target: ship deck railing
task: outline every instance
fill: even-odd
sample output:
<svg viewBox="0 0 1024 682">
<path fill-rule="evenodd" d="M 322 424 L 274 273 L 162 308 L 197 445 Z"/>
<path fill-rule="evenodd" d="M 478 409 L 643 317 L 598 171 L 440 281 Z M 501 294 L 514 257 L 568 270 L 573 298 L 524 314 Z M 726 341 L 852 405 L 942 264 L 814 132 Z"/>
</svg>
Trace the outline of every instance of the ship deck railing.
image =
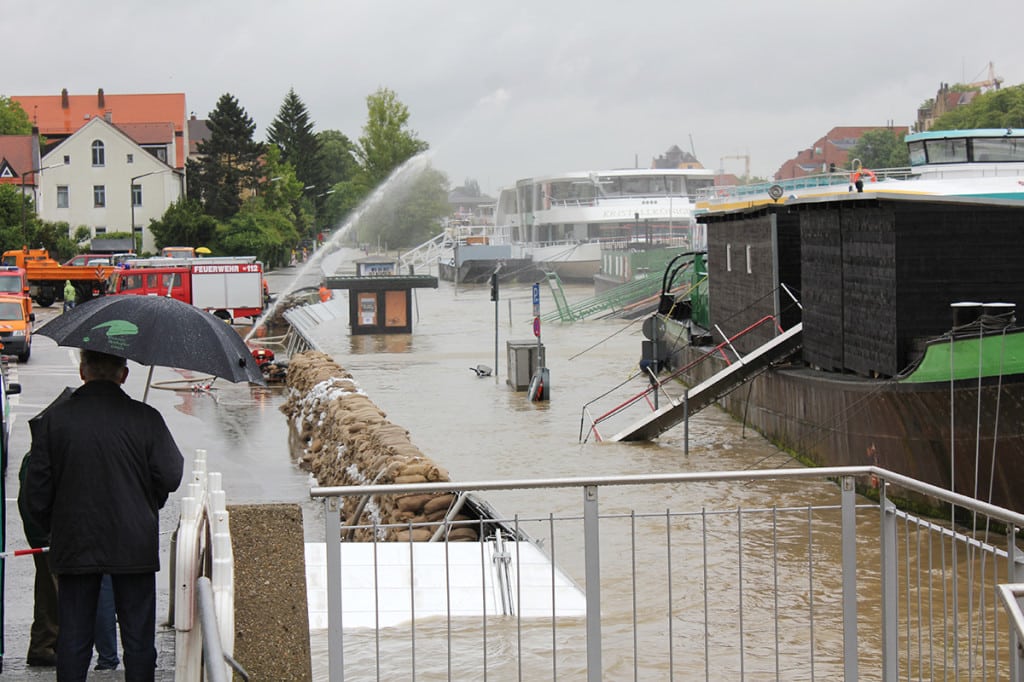
<svg viewBox="0 0 1024 682">
<path fill-rule="evenodd" d="M 878 467 L 852 466 L 521 480 L 312 488 L 311 497 L 323 502 L 326 538 L 327 660 L 330 680 L 383 679 L 842 679 L 847 680 L 952 679 L 1024 680 L 1020 599 L 1024 574 L 1018 536 L 1024 516 Z M 517 552 L 499 552 L 507 576 L 502 589 L 483 578 L 483 564 L 472 571 L 447 557 L 485 551 L 484 543 L 446 543 L 428 564 L 415 561 L 414 542 L 367 542 L 357 556 L 374 560 L 353 570 L 339 512 L 345 497 L 416 495 L 484 491 L 491 499 L 515 500 L 530 512 L 471 523 L 510 525 L 537 539 L 550 561 L 551 574 L 563 569 L 584 592 L 583 615 L 559 615 L 562 596 L 551 579 L 546 612 L 519 610 L 520 594 L 530 587 Z M 949 510 L 942 521 L 899 511 L 892 501 L 907 493 L 927 498 Z M 721 497 L 725 486 L 743 488 L 742 502 Z M 352 609 L 363 609 L 362 625 L 345 625 Z M 385 566 L 374 559 L 385 554 L 409 559 Z M 405 588 L 383 588 L 401 574 Z"/>
<path fill-rule="evenodd" d="M 663 400 L 672 405 L 686 401 L 688 389 L 682 380 L 690 370 L 714 357 L 720 357 L 728 367 L 742 356 L 734 349 L 734 343 L 739 339 L 766 326 L 773 326 L 781 334 L 783 330 L 775 315 L 769 315 L 761 318 L 737 333 L 729 337 L 690 362 L 662 377 L 657 376 L 651 368 L 640 370 L 612 389 L 584 404 L 581 411 L 580 442 L 586 442 L 592 434 L 598 442 L 604 439 L 602 432 L 617 432 L 619 425 L 634 422 L 650 413 L 657 412 Z M 627 391 L 639 379 L 648 383 L 643 390 L 623 396 L 623 391 Z M 594 415 L 598 405 L 607 405 L 610 400 L 616 401 L 612 407 Z"/>
<path fill-rule="evenodd" d="M 853 182 L 851 178 L 853 170 L 838 170 L 833 172 L 813 174 L 796 178 L 742 185 L 729 185 L 701 188 L 698 192 L 696 200 L 698 204 L 712 203 L 730 203 L 746 199 L 766 197 L 771 186 L 780 186 L 783 196 L 801 190 L 842 185 L 852 186 Z M 884 169 L 871 169 L 878 182 L 889 178 L 898 179 L 905 179 L 911 176 L 914 171 L 908 167 Z"/>
</svg>

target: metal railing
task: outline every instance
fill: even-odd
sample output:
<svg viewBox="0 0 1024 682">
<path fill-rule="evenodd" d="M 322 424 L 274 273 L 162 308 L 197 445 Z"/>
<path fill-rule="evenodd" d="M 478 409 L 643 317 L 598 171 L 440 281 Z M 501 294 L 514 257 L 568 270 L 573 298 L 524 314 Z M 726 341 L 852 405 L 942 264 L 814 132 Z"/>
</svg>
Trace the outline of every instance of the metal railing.
<svg viewBox="0 0 1024 682">
<path fill-rule="evenodd" d="M 680 383 L 687 372 L 714 356 L 720 356 L 728 366 L 735 360 L 725 351 L 729 350 L 738 360 L 741 356 L 732 345 L 735 341 L 765 325 L 772 324 L 780 333 L 783 331 L 775 316 L 764 316 L 741 331 L 729 337 L 695 359 L 664 377 L 658 378 L 655 374 L 650 374 L 650 386 L 623 399 L 617 391 L 639 377 L 645 376 L 644 372 L 638 372 L 611 390 L 586 403 L 582 408 L 579 440 L 586 443 L 592 433 L 599 442 L 603 439 L 598 427 L 602 424 L 622 415 L 635 406 L 646 405 L 648 412 L 657 411 L 659 403 L 658 397 L 663 396 L 671 405 L 685 402 L 687 398 L 687 387 Z M 594 417 L 591 412 L 594 406 L 610 397 L 618 402 L 612 407 Z M 667 389 L 678 384 L 683 387 L 679 395 L 671 395 Z M 589 426 L 584 432 L 584 426 L 589 420 Z"/>
<path fill-rule="evenodd" d="M 999 594 L 1023 578 L 1016 538 L 1024 516 L 876 467 L 862 466 L 557 479 L 313 488 L 310 495 L 324 501 L 327 544 L 328 657 L 330 679 L 751 679 L 1023 679 L 1017 633 L 999 604 Z M 452 592 L 479 582 L 480 602 L 488 603 L 491 588 L 443 559 L 428 565 L 413 564 L 413 542 L 408 543 L 410 588 L 386 594 L 375 589 L 380 570 L 375 564 L 351 571 L 338 512 L 340 497 L 416 494 L 485 490 L 548 508 L 569 501 L 558 511 L 496 520 L 539 537 L 551 562 L 569 572 L 585 591 L 585 617 L 499 615 L 494 609 L 476 617 L 453 615 Z M 922 519 L 897 510 L 888 497 L 892 489 L 924 495 L 947 505 L 971 527 Z M 411 614 L 406 623 L 385 628 L 343 628 L 343 593 L 381 614 L 398 603 Z M 707 507 L 728 483 L 743 485 L 745 506 Z M 447 616 L 416 619 L 422 600 L 448 607 Z M 513 604 L 524 585 L 514 555 L 508 563 Z M 430 573 L 440 573 L 441 595 L 415 589 Z M 877 490 L 878 504 L 856 495 L 857 482 Z M 1001 541 L 990 540 L 996 527 L 1009 529 Z M 555 613 L 556 594 L 552 591 L 550 613 Z"/>
</svg>

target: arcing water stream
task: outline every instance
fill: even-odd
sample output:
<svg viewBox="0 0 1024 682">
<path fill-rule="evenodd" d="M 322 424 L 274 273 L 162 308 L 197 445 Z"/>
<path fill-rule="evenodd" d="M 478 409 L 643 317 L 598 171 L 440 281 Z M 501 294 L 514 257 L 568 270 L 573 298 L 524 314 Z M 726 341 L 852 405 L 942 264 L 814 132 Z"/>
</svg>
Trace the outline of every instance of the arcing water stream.
<svg viewBox="0 0 1024 682">
<path fill-rule="evenodd" d="M 386 200 L 393 201 L 398 200 L 420 173 L 429 167 L 430 151 L 425 151 L 407 160 L 392 172 L 387 179 L 376 188 L 371 195 L 364 199 L 341 226 L 331 232 L 329 237 L 302 266 L 283 291 L 279 292 L 271 305 L 267 308 L 243 339 L 247 342 L 265 322 L 275 314 L 283 301 L 313 269 L 321 267 L 325 257 L 338 249 L 367 212 L 376 207 Z"/>
</svg>

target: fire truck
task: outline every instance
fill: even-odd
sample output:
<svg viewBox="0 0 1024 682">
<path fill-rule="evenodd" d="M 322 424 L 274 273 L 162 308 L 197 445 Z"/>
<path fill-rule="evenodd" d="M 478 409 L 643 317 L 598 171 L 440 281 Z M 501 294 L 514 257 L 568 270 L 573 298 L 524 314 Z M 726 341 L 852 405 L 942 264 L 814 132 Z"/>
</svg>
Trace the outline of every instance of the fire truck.
<svg viewBox="0 0 1024 682">
<path fill-rule="evenodd" d="M 125 262 L 124 267 L 117 267 L 109 280 L 107 289 L 109 294 L 123 294 L 169 296 L 203 309 L 228 322 L 247 317 L 254 320 L 262 313 L 264 305 L 263 273 L 262 264 L 253 257 L 159 258 L 132 259 Z"/>
</svg>

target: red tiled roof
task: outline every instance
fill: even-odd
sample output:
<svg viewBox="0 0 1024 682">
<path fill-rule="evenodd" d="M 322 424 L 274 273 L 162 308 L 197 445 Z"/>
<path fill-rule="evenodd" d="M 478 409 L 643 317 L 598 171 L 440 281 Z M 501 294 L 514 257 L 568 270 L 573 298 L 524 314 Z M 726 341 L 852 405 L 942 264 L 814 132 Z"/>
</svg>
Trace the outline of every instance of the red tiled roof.
<svg viewBox="0 0 1024 682">
<path fill-rule="evenodd" d="M 67 95 L 65 108 L 62 94 L 31 96 L 10 95 L 10 99 L 18 102 L 27 114 L 33 125 L 38 127 L 41 135 L 53 137 L 66 137 L 74 133 L 92 118 L 110 112 L 110 122 L 120 127 L 125 124 L 148 123 L 171 123 L 175 131 L 176 167 L 184 168 L 185 154 L 183 139 L 186 116 L 185 93 L 141 94 L 106 94 L 101 92 L 91 95 Z"/>
<path fill-rule="evenodd" d="M 173 124 L 169 122 L 163 123 L 123 123 L 115 125 L 119 129 L 139 145 L 152 144 L 166 144 L 171 142 L 174 138 L 174 129 Z"/>
<path fill-rule="evenodd" d="M 33 155 L 32 151 L 33 135 L 0 135 L 0 166 L 4 160 L 19 177 L 0 178 L 0 184 L 21 184 L 22 180 L 20 176 L 32 170 L 33 166 Z M 34 186 L 36 182 L 36 173 L 25 178 L 27 186 Z"/>
</svg>

